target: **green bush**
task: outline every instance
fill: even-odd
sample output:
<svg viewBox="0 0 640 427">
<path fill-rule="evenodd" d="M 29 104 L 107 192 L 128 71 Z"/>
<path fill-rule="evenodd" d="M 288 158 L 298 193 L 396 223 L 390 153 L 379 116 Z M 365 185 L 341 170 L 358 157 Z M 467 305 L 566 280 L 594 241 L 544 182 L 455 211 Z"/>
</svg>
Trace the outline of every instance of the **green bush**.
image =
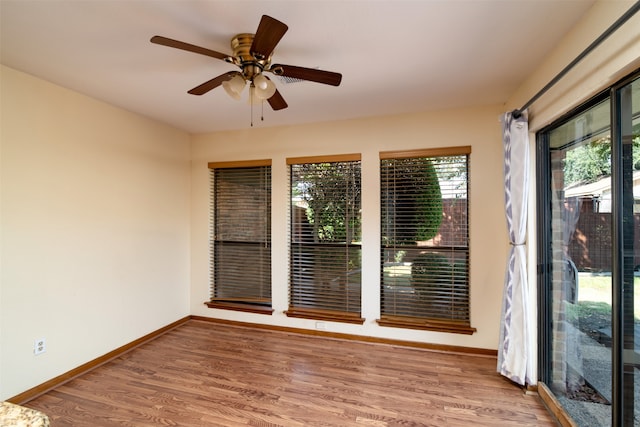
<svg viewBox="0 0 640 427">
<path fill-rule="evenodd" d="M 439 254 L 428 252 L 418 255 L 413 261 L 411 269 L 412 284 L 417 291 L 425 290 L 438 284 L 439 281 L 442 281 L 442 273 L 451 270 L 451 264 L 449 263 L 447 258 Z"/>
<path fill-rule="evenodd" d="M 411 271 L 411 284 L 421 303 L 425 305 L 429 312 L 439 317 L 450 319 L 466 319 L 468 315 L 468 276 L 466 264 L 462 262 L 451 263 L 447 257 L 436 253 L 426 252 L 416 257 L 412 264 Z M 467 303 L 460 299 L 460 295 L 465 295 Z"/>
</svg>

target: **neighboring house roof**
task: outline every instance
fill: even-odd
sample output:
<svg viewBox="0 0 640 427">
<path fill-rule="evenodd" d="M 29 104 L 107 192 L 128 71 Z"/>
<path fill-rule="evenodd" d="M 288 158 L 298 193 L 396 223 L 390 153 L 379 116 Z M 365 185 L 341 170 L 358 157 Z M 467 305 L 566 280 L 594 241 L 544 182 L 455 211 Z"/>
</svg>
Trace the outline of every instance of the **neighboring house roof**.
<svg viewBox="0 0 640 427">
<path fill-rule="evenodd" d="M 599 197 L 608 198 L 610 197 L 603 197 L 611 194 L 611 177 L 606 177 L 594 182 L 582 185 L 572 186 L 565 188 L 565 198 L 572 197 Z M 635 199 L 640 199 L 640 170 L 633 173 L 633 191 Z"/>
</svg>

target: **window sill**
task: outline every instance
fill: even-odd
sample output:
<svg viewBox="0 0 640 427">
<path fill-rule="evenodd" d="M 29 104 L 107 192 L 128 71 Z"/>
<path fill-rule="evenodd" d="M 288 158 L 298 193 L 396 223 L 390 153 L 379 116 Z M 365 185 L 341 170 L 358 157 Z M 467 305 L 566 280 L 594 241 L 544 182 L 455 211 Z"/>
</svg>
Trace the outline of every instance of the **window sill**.
<svg viewBox="0 0 640 427">
<path fill-rule="evenodd" d="M 351 313 L 327 310 L 306 309 L 298 308 L 291 308 L 284 312 L 288 317 L 311 319 L 346 323 L 363 324 L 365 320 L 357 313 Z"/>
<path fill-rule="evenodd" d="M 477 331 L 477 329 L 464 322 L 430 319 L 426 319 L 410 317 L 394 316 L 385 316 L 377 320 L 377 322 L 380 326 L 433 331 L 463 334 L 471 335 Z"/>
<path fill-rule="evenodd" d="M 246 312 L 261 314 L 272 315 L 273 310 L 270 306 L 255 304 L 236 302 L 210 301 L 203 303 L 210 308 L 228 310 Z"/>
</svg>

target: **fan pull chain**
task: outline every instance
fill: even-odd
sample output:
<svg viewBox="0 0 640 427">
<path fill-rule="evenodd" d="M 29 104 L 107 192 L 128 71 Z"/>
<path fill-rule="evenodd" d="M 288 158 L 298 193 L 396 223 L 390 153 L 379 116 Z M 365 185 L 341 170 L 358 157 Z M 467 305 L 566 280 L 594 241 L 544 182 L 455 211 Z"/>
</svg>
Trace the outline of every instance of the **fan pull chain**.
<svg viewBox="0 0 640 427">
<path fill-rule="evenodd" d="M 250 106 L 250 113 L 251 115 L 250 126 L 253 127 L 253 90 L 251 90 L 250 89 L 249 94 L 250 100 L 249 98 Z M 253 86 L 253 83 L 251 83 L 251 86 Z M 251 87 L 249 88 L 251 89 Z"/>
</svg>

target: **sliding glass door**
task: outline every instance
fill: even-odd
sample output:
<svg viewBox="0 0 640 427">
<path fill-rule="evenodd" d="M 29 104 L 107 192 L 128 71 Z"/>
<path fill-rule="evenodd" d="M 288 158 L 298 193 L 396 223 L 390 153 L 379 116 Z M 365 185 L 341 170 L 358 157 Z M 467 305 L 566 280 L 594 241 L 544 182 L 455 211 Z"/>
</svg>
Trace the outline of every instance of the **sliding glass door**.
<svg viewBox="0 0 640 427">
<path fill-rule="evenodd" d="M 638 268 L 640 261 L 640 82 L 636 75 L 592 100 L 538 134 L 539 274 L 541 319 L 540 328 L 540 365 L 541 379 L 550 389 L 568 414 L 581 426 L 640 426 L 640 380 L 640 304 Z"/>
</svg>

